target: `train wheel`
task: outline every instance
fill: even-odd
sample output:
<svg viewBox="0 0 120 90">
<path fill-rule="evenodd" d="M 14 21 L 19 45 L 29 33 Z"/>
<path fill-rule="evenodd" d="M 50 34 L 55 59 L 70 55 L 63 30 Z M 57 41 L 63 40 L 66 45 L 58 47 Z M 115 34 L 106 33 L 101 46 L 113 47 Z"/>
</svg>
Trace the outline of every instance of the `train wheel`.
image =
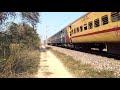
<svg viewBox="0 0 120 90">
<path fill-rule="evenodd" d="M 104 48 L 99 48 L 99 51 L 103 51 Z"/>
<path fill-rule="evenodd" d="M 90 50 L 92 48 L 88 47 L 85 47 L 84 50 Z"/>
</svg>

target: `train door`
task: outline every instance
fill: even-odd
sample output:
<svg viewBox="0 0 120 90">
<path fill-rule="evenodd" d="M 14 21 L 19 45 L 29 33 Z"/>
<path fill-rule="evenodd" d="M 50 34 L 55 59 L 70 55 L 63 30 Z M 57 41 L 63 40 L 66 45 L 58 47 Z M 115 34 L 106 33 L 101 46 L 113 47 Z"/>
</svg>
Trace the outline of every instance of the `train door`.
<svg viewBox="0 0 120 90">
<path fill-rule="evenodd" d="M 70 42 L 70 34 L 71 26 L 70 26 L 68 27 L 67 27 L 65 31 L 66 31 L 66 43 L 69 44 Z"/>
<path fill-rule="evenodd" d="M 61 43 L 64 43 L 64 39 L 63 41 L 64 35 L 64 30 L 62 30 L 61 33 Z"/>
</svg>

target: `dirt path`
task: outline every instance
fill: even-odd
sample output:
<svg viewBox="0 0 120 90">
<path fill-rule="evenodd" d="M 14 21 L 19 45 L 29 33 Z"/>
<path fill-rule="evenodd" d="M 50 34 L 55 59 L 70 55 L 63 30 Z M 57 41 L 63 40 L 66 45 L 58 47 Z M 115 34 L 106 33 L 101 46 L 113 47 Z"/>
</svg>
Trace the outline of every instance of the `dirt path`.
<svg viewBox="0 0 120 90">
<path fill-rule="evenodd" d="M 42 46 L 41 51 L 41 57 L 40 66 L 37 76 L 36 74 L 36 78 L 73 78 L 73 76 L 68 72 L 60 61 L 60 60 L 56 58 L 57 57 L 53 55 L 50 51 L 46 50 L 44 46 Z"/>
</svg>

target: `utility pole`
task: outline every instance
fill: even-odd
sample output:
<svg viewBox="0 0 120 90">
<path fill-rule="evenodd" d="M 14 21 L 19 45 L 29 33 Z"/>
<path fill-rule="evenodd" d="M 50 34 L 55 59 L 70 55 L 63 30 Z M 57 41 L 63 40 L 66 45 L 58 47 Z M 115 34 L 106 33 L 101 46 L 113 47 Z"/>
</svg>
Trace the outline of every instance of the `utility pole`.
<svg viewBox="0 0 120 90">
<path fill-rule="evenodd" d="M 48 26 L 46 26 L 46 46 L 47 44 L 47 36 Z"/>
</svg>

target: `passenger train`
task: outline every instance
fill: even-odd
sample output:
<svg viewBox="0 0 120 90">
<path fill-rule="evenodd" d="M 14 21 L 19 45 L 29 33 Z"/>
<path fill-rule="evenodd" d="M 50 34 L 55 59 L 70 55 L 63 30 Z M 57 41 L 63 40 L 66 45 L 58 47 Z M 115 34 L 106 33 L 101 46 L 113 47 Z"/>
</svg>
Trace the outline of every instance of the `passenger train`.
<svg viewBox="0 0 120 90">
<path fill-rule="evenodd" d="M 101 52 L 104 49 L 106 49 L 108 53 L 116 54 L 120 54 L 120 12 L 90 12 L 88 13 L 87 13 L 73 22 L 68 25 L 58 32 L 49 38 L 48 39 L 47 41 L 49 45 L 54 45 L 69 48 L 80 48 L 88 50 L 88 49 L 95 48 L 99 49 Z"/>
</svg>

